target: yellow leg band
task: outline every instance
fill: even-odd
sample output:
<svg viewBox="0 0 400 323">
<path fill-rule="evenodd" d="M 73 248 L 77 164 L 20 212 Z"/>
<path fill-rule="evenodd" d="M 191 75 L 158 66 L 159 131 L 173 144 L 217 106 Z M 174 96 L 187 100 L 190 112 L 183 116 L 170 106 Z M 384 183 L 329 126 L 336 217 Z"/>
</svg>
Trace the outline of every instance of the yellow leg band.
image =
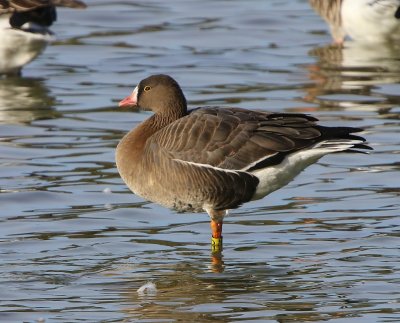
<svg viewBox="0 0 400 323">
<path fill-rule="evenodd" d="M 211 248 L 212 252 L 218 252 L 222 251 L 223 245 L 223 239 L 222 237 L 218 238 L 211 237 Z"/>
</svg>

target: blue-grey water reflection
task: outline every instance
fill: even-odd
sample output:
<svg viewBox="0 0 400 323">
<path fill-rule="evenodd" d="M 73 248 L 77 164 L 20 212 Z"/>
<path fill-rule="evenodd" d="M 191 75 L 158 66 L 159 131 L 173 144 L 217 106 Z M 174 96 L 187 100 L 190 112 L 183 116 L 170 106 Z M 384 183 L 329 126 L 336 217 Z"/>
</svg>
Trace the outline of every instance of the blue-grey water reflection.
<svg viewBox="0 0 400 323">
<path fill-rule="evenodd" d="M 59 39 L 23 71 L 23 78 L 0 79 L 0 322 L 73 322 L 173 322 L 250 322 L 395 322 L 400 320 L 400 271 L 398 250 L 400 195 L 399 182 L 400 148 L 400 52 L 391 46 L 366 49 L 350 42 L 343 48 L 332 47 L 327 25 L 308 7 L 307 1 L 210 1 L 88 1 L 89 8 L 77 14 L 72 10 L 59 10 L 59 22 L 53 27 Z M 225 222 L 223 256 L 211 258 L 209 247 L 209 227 L 207 214 L 179 214 L 145 201 L 130 193 L 117 174 L 114 162 L 114 148 L 123 134 L 149 115 L 144 112 L 118 111 L 117 102 L 129 93 L 140 79 L 152 73 L 171 73 L 182 85 L 190 105 L 216 104 L 275 111 L 312 113 L 328 125 L 362 126 L 375 151 L 368 155 L 337 155 L 324 158 L 283 189 L 262 200 L 250 203 L 232 212 Z M 152 293 L 137 293 L 138 288 L 148 282 L 154 283 L 157 290 Z"/>
</svg>

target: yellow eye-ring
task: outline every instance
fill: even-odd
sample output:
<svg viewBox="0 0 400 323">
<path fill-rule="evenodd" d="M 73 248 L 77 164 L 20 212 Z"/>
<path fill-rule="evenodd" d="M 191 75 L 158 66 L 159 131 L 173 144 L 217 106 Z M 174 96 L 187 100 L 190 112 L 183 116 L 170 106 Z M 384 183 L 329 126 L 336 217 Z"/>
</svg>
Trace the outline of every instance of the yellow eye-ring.
<svg viewBox="0 0 400 323">
<path fill-rule="evenodd" d="M 144 88 L 144 92 L 145 90 L 146 92 L 150 90 L 152 88 L 149 86 L 145 86 Z"/>
</svg>

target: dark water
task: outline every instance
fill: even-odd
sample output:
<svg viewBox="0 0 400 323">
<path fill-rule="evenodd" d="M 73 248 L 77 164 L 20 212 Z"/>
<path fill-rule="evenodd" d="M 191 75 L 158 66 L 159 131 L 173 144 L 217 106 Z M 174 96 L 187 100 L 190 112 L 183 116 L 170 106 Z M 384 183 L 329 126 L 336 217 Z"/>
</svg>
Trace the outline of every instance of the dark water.
<svg viewBox="0 0 400 323">
<path fill-rule="evenodd" d="M 24 69 L 24 78 L 0 80 L 0 322 L 399 322 L 400 318 L 399 210 L 400 206 L 400 51 L 388 46 L 361 47 L 349 44 L 343 50 L 329 46 L 331 41 L 325 25 L 309 8 L 306 1 L 247 0 L 243 1 L 188 0 L 154 1 L 88 1 L 89 7 L 86 11 L 59 10 L 59 23 L 53 27 L 59 38 L 40 58 Z M 153 73 L 169 73 L 182 84 L 190 105 L 216 104 L 275 111 L 312 113 L 328 125 L 361 126 L 375 151 L 368 155 L 338 155 L 326 157 L 303 173 L 285 188 L 260 201 L 253 202 L 231 212 L 224 225 L 224 249 L 222 257 L 211 257 L 209 224 L 207 214 L 179 214 L 145 201 L 130 193 L 118 176 L 114 162 L 114 149 L 122 135 L 149 114 L 118 110 L 117 101 L 129 94 L 139 80 Z M 156 291 L 136 291 L 149 281 L 156 285 Z"/>
</svg>

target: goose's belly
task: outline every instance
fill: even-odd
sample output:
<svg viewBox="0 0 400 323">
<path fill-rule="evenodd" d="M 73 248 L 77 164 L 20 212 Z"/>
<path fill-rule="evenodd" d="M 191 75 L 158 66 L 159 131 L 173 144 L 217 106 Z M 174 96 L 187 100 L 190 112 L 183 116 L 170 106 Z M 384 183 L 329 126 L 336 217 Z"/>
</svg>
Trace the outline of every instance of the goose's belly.
<svg viewBox="0 0 400 323">
<path fill-rule="evenodd" d="M 144 199 L 174 210 L 181 212 L 204 212 L 204 200 L 197 198 L 195 194 L 187 190 L 177 190 L 176 185 L 172 179 L 167 179 L 156 172 L 151 172 L 137 165 L 137 167 L 127 167 L 124 169 L 124 163 L 119 163 L 117 158 L 117 167 L 121 177 L 125 183 L 134 194 L 139 196 Z"/>
<path fill-rule="evenodd" d="M 173 209 L 179 212 L 205 212 L 204 201 L 198 200 L 194 197 L 182 192 L 180 193 L 175 191 L 173 185 L 169 183 L 160 184 L 159 181 L 149 178 L 140 181 L 136 180 L 132 180 L 132 177 L 126 179 L 122 176 L 121 176 L 131 191 L 135 194 L 146 200 L 153 202 L 168 208 Z"/>
</svg>

